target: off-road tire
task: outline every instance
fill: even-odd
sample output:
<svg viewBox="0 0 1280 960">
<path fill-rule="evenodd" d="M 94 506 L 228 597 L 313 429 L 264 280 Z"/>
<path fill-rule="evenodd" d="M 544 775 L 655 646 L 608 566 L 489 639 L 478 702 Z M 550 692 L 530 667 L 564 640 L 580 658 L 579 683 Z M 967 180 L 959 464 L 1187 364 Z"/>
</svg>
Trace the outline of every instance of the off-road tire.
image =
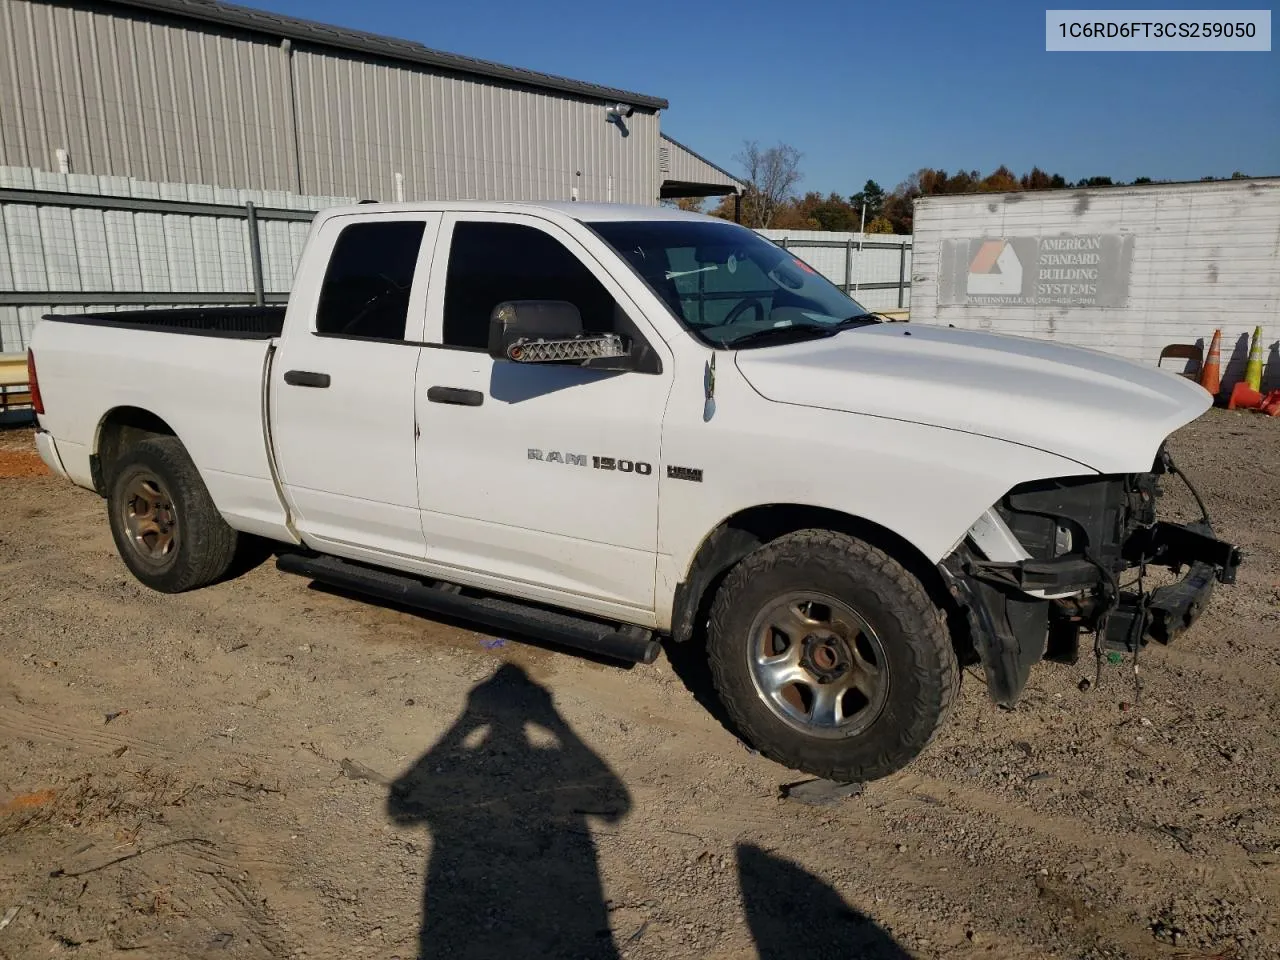
<svg viewBox="0 0 1280 960">
<path fill-rule="evenodd" d="M 853 537 L 829 531 L 812 529 L 788 534 L 757 549 L 733 567 L 720 586 L 711 608 L 708 635 L 708 660 L 719 697 L 739 733 L 765 756 L 792 769 L 841 782 L 868 782 L 903 768 L 927 746 L 947 718 L 959 685 L 959 667 L 943 615 L 919 581 L 887 553 Z M 828 739 L 799 731 L 779 718 L 757 691 L 749 666 L 751 625 L 762 608 L 789 591 L 819 591 L 850 606 L 878 633 L 888 665 L 889 690 L 877 718 L 863 731 L 844 738 Z"/>
<path fill-rule="evenodd" d="M 109 523 L 118 552 L 128 568 L 141 583 L 159 592 L 177 593 L 209 585 L 225 576 L 235 560 L 239 537 L 218 512 L 195 466 L 177 437 L 159 436 L 142 441 L 125 453 L 112 472 L 107 499 Z M 176 542 L 171 554 L 160 561 L 148 561 L 132 541 L 125 514 L 131 485 L 146 475 L 154 476 L 167 495 L 176 518 Z"/>
</svg>

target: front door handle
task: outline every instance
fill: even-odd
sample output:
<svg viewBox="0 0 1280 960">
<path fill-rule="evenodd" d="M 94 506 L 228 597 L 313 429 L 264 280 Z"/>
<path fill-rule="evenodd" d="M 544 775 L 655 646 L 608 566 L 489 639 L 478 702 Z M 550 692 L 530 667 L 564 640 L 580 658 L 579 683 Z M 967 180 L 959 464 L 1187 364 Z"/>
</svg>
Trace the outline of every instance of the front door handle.
<svg viewBox="0 0 1280 960">
<path fill-rule="evenodd" d="M 289 385 L 305 387 L 326 388 L 330 386 L 331 379 L 329 374 L 299 370 L 289 370 L 283 376 L 284 382 Z"/>
<path fill-rule="evenodd" d="M 427 399 L 431 402 L 467 406 L 479 406 L 483 404 L 484 395 L 481 391 L 460 388 L 441 386 L 433 386 L 428 388 Z"/>
</svg>

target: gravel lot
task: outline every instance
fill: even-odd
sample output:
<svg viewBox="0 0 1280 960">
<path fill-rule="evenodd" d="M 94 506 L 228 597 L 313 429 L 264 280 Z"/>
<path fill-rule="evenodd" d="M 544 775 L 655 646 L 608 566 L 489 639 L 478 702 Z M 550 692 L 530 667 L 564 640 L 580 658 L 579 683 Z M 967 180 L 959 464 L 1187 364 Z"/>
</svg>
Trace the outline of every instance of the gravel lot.
<svg viewBox="0 0 1280 960">
<path fill-rule="evenodd" d="M 911 768 L 831 807 L 780 799 L 778 786 L 800 778 L 747 751 L 709 711 L 696 656 L 628 670 L 320 590 L 265 565 L 214 588 L 170 598 L 138 586 L 115 556 L 100 499 L 34 470 L 28 430 L 0 431 L 0 805 L 0 957 L 361 957 L 415 957 L 425 904 L 431 956 L 1015 958 L 1280 958 L 1280 420 L 1216 410 L 1175 437 L 1174 450 L 1206 496 L 1220 533 L 1248 551 L 1238 586 L 1220 589 L 1206 618 L 1174 647 L 1143 651 L 1138 697 L 1131 662 L 1104 664 L 1097 684 L 1093 660 L 1040 666 L 1015 712 L 996 709 L 970 669 L 951 725 Z"/>
</svg>

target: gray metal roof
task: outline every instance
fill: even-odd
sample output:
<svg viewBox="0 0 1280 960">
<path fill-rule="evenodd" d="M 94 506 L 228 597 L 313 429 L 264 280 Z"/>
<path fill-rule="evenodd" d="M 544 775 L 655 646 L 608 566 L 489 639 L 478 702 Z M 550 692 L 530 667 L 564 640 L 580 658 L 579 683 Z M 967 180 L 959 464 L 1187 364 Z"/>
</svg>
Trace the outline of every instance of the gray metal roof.
<svg viewBox="0 0 1280 960">
<path fill-rule="evenodd" d="M 212 0 L 105 0 L 108 5 L 123 6 L 266 34 L 275 37 L 388 58 L 401 61 L 604 101 L 624 102 L 647 110 L 665 110 L 669 105 L 666 99 L 560 77 L 465 56 L 434 50 L 416 42 L 348 29 Z"/>
<path fill-rule="evenodd" d="M 705 158 L 674 138 L 665 133 L 660 133 L 660 138 L 676 149 L 667 156 L 667 169 L 662 171 L 665 179 L 674 181 L 715 184 L 733 187 L 739 193 L 743 192 L 747 185 L 745 181 Z"/>
</svg>

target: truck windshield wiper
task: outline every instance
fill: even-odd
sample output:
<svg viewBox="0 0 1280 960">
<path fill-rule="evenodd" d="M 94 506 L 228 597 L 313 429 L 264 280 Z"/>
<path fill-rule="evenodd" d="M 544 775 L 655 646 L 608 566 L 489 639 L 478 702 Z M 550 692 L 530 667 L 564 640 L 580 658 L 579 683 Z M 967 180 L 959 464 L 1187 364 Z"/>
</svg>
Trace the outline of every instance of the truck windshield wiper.
<svg viewBox="0 0 1280 960">
<path fill-rule="evenodd" d="M 773 343 L 781 343 L 835 336 L 839 331 L 838 325 L 793 324 L 785 326 L 773 327 L 755 331 L 736 338 L 721 340 L 721 345 L 727 348 L 734 349 L 749 345 L 763 345 Z"/>
<path fill-rule="evenodd" d="M 883 322 L 879 315 L 871 312 L 864 312 L 840 320 L 835 326 L 839 329 L 849 329 Z"/>
</svg>

